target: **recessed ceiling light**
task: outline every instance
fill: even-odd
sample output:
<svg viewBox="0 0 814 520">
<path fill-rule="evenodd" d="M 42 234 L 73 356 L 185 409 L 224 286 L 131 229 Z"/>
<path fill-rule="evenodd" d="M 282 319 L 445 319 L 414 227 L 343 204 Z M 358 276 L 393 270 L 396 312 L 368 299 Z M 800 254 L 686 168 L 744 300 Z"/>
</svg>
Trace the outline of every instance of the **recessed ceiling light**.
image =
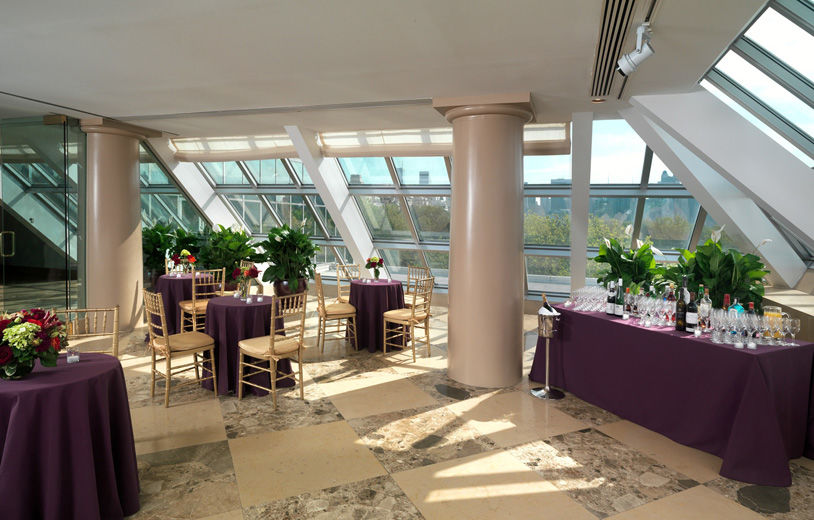
<svg viewBox="0 0 814 520">
<path fill-rule="evenodd" d="M 592 103 L 596 103 L 596 104 L 605 102 L 605 99 L 603 98 L 592 98 L 591 101 Z"/>
</svg>

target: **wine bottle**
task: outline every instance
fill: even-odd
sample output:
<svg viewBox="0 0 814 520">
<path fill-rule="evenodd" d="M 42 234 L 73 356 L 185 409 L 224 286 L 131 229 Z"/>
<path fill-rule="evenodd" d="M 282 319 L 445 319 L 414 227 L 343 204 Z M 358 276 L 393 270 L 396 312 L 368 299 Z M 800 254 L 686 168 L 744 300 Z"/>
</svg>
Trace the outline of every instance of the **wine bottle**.
<svg viewBox="0 0 814 520">
<path fill-rule="evenodd" d="M 630 292 L 630 288 L 628 286 L 625 290 L 624 314 L 631 315 L 635 313 L 634 303 L 634 299 Z"/>
<path fill-rule="evenodd" d="M 730 304 L 730 294 L 726 293 L 728 294 L 724 294 L 723 304 L 722 308 L 724 311 L 728 311 Z"/>
<path fill-rule="evenodd" d="M 608 285 L 608 294 L 606 306 L 606 315 L 614 315 L 615 309 L 615 297 L 614 282 L 610 281 Z"/>
<path fill-rule="evenodd" d="M 746 311 L 746 313 L 752 315 L 756 314 L 756 312 L 754 306 L 754 302 L 751 302 L 751 300 L 748 304 L 748 308 Z"/>
<path fill-rule="evenodd" d="M 614 309 L 614 315 L 621 318 L 623 316 L 624 306 L 624 301 L 623 282 L 622 278 L 619 278 L 617 284 L 616 289 L 616 293 Z"/>
<path fill-rule="evenodd" d="M 698 306 L 694 299 L 693 295 L 691 292 L 688 304 L 687 302 L 686 315 L 686 323 L 685 330 L 689 333 L 696 333 L 696 331 L 700 332 L 699 323 L 699 317 Z"/>
<path fill-rule="evenodd" d="M 701 326 L 703 332 L 711 328 L 710 317 L 712 306 L 712 302 L 709 296 L 709 288 L 705 288 L 703 297 L 698 305 L 699 313 L 699 323 Z"/>
<path fill-rule="evenodd" d="M 686 330 L 686 313 L 687 303 L 685 299 L 685 295 L 687 288 L 688 281 L 687 276 L 684 276 L 682 282 L 682 288 L 679 297 L 676 302 L 675 321 L 675 330 L 683 332 Z"/>
<path fill-rule="evenodd" d="M 676 315 L 675 317 L 676 309 L 676 300 L 674 284 L 670 283 L 666 298 L 667 301 L 671 304 L 672 308 L 672 313 L 670 313 L 670 322 L 668 326 L 675 323 Z"/>
</svg>

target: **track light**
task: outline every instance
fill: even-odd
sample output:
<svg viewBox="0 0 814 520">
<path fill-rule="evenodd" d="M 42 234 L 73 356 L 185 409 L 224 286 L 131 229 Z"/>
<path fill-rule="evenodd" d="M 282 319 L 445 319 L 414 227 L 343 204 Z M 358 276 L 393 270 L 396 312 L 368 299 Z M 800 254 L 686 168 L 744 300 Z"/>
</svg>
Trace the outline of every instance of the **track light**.
<svg viewBox="0 0 814 520">
<path fill-rule="evenodd" d="M 635 50 L 622 56 L 617 63 L 617 71 L 623 76 L 627 76 L 636 70 L 639 65 L 649 57 L 654 54 L 654 50 L 650 44 L 651 36 L 651 32 L 648 21 L 637 27 L 637 44 Z"/>
</svg>

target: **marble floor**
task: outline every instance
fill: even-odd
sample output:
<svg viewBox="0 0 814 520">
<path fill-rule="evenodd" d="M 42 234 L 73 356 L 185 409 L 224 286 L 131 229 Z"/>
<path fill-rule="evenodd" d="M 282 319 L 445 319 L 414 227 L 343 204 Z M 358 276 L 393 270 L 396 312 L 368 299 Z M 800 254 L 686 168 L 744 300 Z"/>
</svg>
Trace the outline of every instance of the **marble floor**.
<svg viewBox="0 0 814 520">
<path fill-rule="evenodd" d="M 132 519 L 444 519 L 708 519 L 814 519 L 814 460 L 792 460 L 793 485 L 789 488 L 757 487 L 718 476 L 721 459 L 681 445 L 569 395 L 562 401 L 546 402 L 532 398 L 527 391 L 537 385 L 525 378 L 514 387 L 496 390 L 465 386 L 446 377 L 446 308 L 434 308 L 431 354 L 422 349 L 415 364 L 407 353 L 373 354 L 349 350 L 344 341 L 329 341 L 321 356 L 312 337 L 307 337 L 304 401 L 295 389 L 279 393 L 279 410 L 273 411 L 270 397 L 216 396 L 193 385 L 172 394 L 170 409 L 164 409 L 161 395 L 149 398 L 149 362 L 141 329 L 128 336 L 122 361 L 127 379 L 141 483 L 141 510 Z M 534 315 L 524 319 L 526 347 L 523 373 L 529 373 L 536 339 Z M 309 331 L 315 335 L 316 318 L 309 312 Z"/>
</svg>

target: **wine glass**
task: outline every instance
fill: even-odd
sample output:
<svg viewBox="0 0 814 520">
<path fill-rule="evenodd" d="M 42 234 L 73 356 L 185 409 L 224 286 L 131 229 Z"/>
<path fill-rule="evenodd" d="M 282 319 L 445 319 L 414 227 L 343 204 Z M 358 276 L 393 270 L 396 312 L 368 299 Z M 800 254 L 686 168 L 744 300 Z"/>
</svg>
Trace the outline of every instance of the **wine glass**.
<svg viewBox="0 0 814 520">
<path fill-rule="evenodd" d="M 800 346 L 796 342 L 796 334 L 800 332 L 801 326 L 801 320 L 797 318 L 784 318 L 784 331 L 791 336 L 791 341 L 787 343 L 787 345 L 794 346 Z"/>
<path fill-rule="evenodd" d="M 658 327 L 665 325 L 665 317 L 667 310 L 666 301 L 661 301 L 656 303 L 656 310 L 658 318 L 656 325 Z"/>
<path fill-rule="evenodd" d="M 710 338 L 713 343 L 719 344 L 723 342 L 721 338 L 721 327 L 722 315 L 720 309 L 713 309 L 710 313 L 710 320 L 709 322 L 711 330 L 711 336 Z"/>
</svg>

